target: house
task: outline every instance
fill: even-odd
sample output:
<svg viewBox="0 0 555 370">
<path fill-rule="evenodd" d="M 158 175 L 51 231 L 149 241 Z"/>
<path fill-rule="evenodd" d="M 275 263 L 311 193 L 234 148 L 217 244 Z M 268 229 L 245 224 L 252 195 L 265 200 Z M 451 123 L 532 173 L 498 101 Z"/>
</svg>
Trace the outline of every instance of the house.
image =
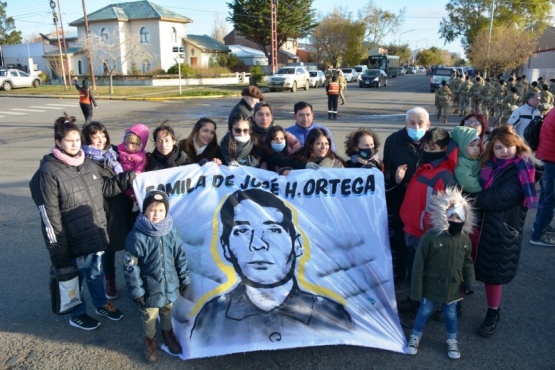
<svg viewBox="0 0 555 370">
<path fill-rule="evenodd" d="M 527 64 L 523 66 L 518 72 L 519 75 L 526 74 L 529 81 L 534 81 L 541 77 L 546 81 L 555 78 L 555 27 L 548 26 L 542 35 L 538 39 L 537 49 L 534 54 L 529 59 Z"/>
<path fill-rule="evenodd" d="M 291 39 L 279 48 L 278 53 L 278 65 L 286 65 L 290 63 L 296 63 L 300 62 L 300 58 L 296 55 L 298 44 L 297 40 Z M 257 50 L 264 51 L 259 45 L 247 39 L 236 30 L 234 29 L 224 37 L 224 41 L 225 45 L 231 45 L 242 46 Z M 268 46 L 267 50 L 270 51 L 270 46 Z"/>
<path fill-rule="evenodd" d="M 189 55 L 188 62 L 192 67 L 201 66 L 205 67 L 210 66 L 211 62 L 216 62 L 217 56 L 220 54 L 226 54 L 230 52 L 230 49 L 220 42 L 213 38 L 207 35 L 189 35 L 183 39 L 185 46 L 184 51 Z"/>
</svg>

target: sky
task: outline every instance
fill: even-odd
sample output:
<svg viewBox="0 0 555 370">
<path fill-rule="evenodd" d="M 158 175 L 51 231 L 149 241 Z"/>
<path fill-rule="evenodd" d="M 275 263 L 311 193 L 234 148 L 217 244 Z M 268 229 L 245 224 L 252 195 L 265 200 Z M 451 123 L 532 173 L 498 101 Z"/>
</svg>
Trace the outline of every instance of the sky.
<svg viewBox="0 0 555 370">
<path fill-rule="evenodd" d="M 462 47 L 458 41 L 445 45 L 438 35 L 439 24 L 442 18 L 446 16 L 445 6 L 449 0 L 400 0 L 394 1 L 374 0 L 374 4 L 381 9 L 397 13 L 402 9 L 406 9 L 404 23 L 384 40 L 386 43 L 393 42 L 409 43 L 411 49 L 422 48 L 428 48 L 434 46 L 464 55 Z M 187 26 L 187 32 L 191 34 L 205 34 L 210 35 L 216 18 L 225 19 L 230 14 L 226 3 L 231 0 L 206 0 L 201 2 L 188 0 L 153 0 L 152 2 L 193 19 L 193 23 Z M 53 32 L 54 28 L 49 0 L 3 0 L 7 2 L 6 15 L 14 18 L 17 30 L 22 31 L 23 40 L 32 35 Z M 313 0 L 313 6 L 319 14 L 325 15 L 331 12 L 335 7 L 342 7 L 356 15 L 357 11 L 366 6 L 370 0 L 351 0 L 347 2 L 339 0 Z M 56 0 L 62 10 L 61 15 L 66 33 L 76 32 L 75 28 L 67 25 L 83 16 L 82 0 Z M 88 14 L 108 5 L 124 1 L 102 0 L 84 0 Z M 232 30 L 232 25 L 228 23 L 228 32 Z M 206 8 L 200 5 L 207 4 Z"/>
</svg>

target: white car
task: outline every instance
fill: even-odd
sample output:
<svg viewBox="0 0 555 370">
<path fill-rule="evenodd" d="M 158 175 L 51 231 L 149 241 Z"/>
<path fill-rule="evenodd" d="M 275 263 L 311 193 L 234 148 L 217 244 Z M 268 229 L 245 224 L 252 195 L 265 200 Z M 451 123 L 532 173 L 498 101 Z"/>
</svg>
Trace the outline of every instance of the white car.
<svg viewBox="0 0 555 370">
<path fill-rule="evenodd" d="M 277 90 L 289 90 L 294 93 L 299 88 L 303 88 L 306 90 L 308 90 L 310 86 L 310 76 L 307 70 L 302 67 L 294 66 L 289 67 L 282 67 L 278 69 L 274 75 L 270 77 L 269 82 L 269 89 L 272 93 Z"/>
<path fill-rule="evenodd" d="M 426 68 L 422 67 L 420 67 L 417 69 L 417 73 L 420 74 L 426 74 Z"/>
<path fill-rule="evenodd" d="M 356 81 L 356 76 L 353 74 L 357 72 L 352 68 L 341 68 L 341 70 L 345 78 L 348 83 L 351 82 Z"/>
<path fill-rule="evenodd" d="M 311 87 L 315 87 L 324 86 L 326 80 L 326 76 L 325 75 L 322 71 L 318 70 L 319 71 L 309 71 L 310 77 L 309 79 Z"/>
<path fill-rule="evenodd" d="M 12 88 L 31 87 L 37 87 L 40 85 L 41 81 L 39 77 L 30 75 L 22 71 L 15 69 L 0 69 L 0 87 L 7 91 L 11 90 Z"/>
</svg>

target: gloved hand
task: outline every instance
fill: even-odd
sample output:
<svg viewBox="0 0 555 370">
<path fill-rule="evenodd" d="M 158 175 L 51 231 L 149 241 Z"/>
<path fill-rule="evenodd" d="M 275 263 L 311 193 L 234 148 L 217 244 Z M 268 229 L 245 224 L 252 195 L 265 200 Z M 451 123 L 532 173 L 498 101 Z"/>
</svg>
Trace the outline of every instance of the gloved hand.
<svg viewBox="0 0 555 370">
<path fill-rule="evenodd" d="M 188 287 L 188 285 L 184 284 L 179 287 L 180 296 L 181 294 L 182 298 Z"/>
<path fill-rule="evenodd" d="M 145 305 L 145 300 L 144 296 L 141 296 L 141 297 L 134 299 L 135 303 L 140 306 L 141 306 L 141 307 Z"/>
<path fill-rule="evenodd" d="M 55 268 L 55 272 L 56 276 L 59 281 L 68 281 L 72 279 L 77 276 L 78 276 L 78 271 L 77 266 L 73 265 L 68 265 L 70 266 Z"/>
<path fill-rule="evenodd" d="M 319 165 L 313 162 L 310 162 L 306 163 L 306 169 L 310 169 L 317 170 L 321 167 Z"/>
</svg>

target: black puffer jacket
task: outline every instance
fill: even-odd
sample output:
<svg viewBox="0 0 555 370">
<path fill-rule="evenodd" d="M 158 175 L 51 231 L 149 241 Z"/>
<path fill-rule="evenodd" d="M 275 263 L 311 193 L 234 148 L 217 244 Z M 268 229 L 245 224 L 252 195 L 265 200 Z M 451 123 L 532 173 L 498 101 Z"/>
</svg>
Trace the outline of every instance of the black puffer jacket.
<svg viewBox="0 0 555 370">
<path fill-rule="evenodd" d="M 70 266 L 72 258 L 106 250 L 108 243 L 108 236 L 106 230 L 107 223 L 104 208 L 104 196 L 109 197 L 116 195 L 132 185 L 133 173 L 125 172 L 120 174 L 113 178 L 102 177 L 97 166 L 91 159 L 85 158 L 83 164 L 77 167 L 68 165 L 49 154 L 45 156 L 29 184 L 32 197 L 40 212 L 42 223 L 42 230 L 53 266 L 57 268 Z"/>
<path fill-rule="evenodd" d="M 193 163 L 185 152 L 176 146 L 174 146 L 171 152 L 167 155 L 163 155 L 155 148 L 153 152 L 147 154 L 148 162 L 146 167 L 145 172 L 158 170 L 176 167 L 191 164 Z"/>
<path fill-rule="evenodd" d="M 491 284 L 507 284 L 514 278 L 518 267 L 521 248 L 523 226 L 526 217 L 527 209 L 523 204 L 524 197 L 516 166 L 511 165 L 497 176 L 489 189 L 483 191 L 477 196 L 475 205 L 482 214 L 481 232 L 475 264 L 476 280 Z"/>
</svg>

